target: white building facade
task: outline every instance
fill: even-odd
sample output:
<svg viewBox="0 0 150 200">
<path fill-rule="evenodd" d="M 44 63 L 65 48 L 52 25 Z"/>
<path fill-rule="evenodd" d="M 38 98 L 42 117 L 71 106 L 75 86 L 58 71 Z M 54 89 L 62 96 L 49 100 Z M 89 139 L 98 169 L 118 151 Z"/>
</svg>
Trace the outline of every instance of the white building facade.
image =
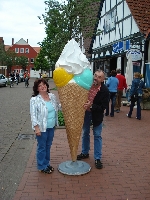
<svg viewBox="0 0 150 200">
<path fill-rule="evenodd" d="M 149 41 L 145 39 L 145 35 L 140 31 L 139 27 L 132 14 L 126 0 L 102 0 L 100 4 L 100 12 L 99 21 L 97 25 L 97 36 L 95 36 L 92 49 L 92 58 L 93 72 L 97 69 L 101 69 L 105 71 L 107 76 L 109 76 L 111 71 L 120 67 L 122 74 L 126 74 L 127 59 L 126 54 L 131 52 L 132 58 L 133 68 L 133 72 L 137 71 L 143 74 L 145 73 L 145 66 L 144 68 L 146 62 L 150 62 L 150 48 Z"/>
</svg>

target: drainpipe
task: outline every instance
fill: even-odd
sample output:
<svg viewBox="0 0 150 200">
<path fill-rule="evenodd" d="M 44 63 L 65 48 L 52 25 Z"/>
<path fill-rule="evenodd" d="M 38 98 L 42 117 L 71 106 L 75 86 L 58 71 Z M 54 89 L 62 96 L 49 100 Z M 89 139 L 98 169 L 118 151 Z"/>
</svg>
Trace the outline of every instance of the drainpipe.
<svg viewBox="0 0 150 200">
<path fill-rule="evenodd" d="M 145 81 L 146 69 L 146 64 L 145 63 L 149 62 L 148 61 L 148 40 L 146 39 L 144 44 L 144 67 L 143 71 L 144 79 L 144 84 L 146 80 Z"/>
</svg>

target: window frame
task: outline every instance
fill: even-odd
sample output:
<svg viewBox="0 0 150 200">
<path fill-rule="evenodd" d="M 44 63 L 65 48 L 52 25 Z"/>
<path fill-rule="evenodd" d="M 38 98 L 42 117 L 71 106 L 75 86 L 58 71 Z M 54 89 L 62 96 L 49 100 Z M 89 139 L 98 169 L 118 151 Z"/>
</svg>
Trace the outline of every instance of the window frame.
<svg viewBox="0 0 150 200">
<path fill-rule="evenodd" d="M 15 49 L 15 53 L 19 53 L 19 48 L 17 46 Z"/>
<path fill-rule="evenodd" d="M 34 63 L 34 58 L 30 58 L 30 63 Z M 32 60 L 33 60 L 33 61 L 32 62 Z"/>
<path fill-rule="evenodd" d="M 24 48 L 20 48 L 20 53 L 24 53 Z M 22 50 L 23 50 L 23 51 L 22 52 Z"/>
</svg>

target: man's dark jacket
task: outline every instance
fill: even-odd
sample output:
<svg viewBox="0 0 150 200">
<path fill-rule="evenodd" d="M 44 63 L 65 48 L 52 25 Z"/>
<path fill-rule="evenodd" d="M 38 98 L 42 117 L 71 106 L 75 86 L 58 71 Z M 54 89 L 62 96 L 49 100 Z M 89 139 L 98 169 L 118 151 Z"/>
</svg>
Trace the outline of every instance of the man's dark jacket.
<svg viewBox="0 0 150 200">
<path fill-rule="evenodd" d="M 103 84 L 105 83 L 101 83 L 101 86 L 100 91 L 98 91 L 93 101 L 93 103 L 91 109 L 92 115 L 92 119 L 93 125 L 94 127 L 100 125 L 102 123 L 104 115 L 104 111 L 106 108 L 108 104 L 109 100 L 109 91 L 106 85 Z"/>
</svg>

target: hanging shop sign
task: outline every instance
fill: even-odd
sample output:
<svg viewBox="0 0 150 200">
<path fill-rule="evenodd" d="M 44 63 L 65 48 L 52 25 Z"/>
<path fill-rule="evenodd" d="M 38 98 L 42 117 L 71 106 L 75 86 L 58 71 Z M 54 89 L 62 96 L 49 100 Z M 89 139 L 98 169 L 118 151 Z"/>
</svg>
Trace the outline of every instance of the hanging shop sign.
<svg viewBox="0 0 150 200">
<path fill-rule="evenodd" d="M 135 48 L 136 49 L 132 48 L 133 49 L 130 49 L 126 54 L 127 59 L 129 54 L 130 54 L 132 59 L 132 61 L 138 61 L 142 59 L 142 54 L 140 50 Z"/>
<path fill-rule="evenodd" d="M 135 66 L 139 66 L 140 68 L 140 62 L 133 62 L 131 63 Z"/>
</svg>

